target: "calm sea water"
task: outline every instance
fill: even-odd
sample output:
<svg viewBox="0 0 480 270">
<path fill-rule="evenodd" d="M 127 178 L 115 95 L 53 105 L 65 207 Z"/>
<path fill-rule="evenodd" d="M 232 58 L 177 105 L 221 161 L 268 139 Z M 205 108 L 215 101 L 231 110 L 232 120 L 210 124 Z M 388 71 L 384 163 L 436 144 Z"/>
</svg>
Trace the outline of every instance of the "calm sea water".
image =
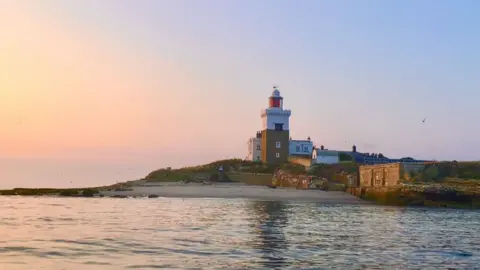
<svg viewBox="0 0 480 270">
<path fill-rule="evenodd" d="M 478 269 L 480 265 L 480 212 L 465 210 L 408 209 L 372 206 L 325 205 L 309 203 L 295 203 L 216 199 L 112 199 L 0 197 L 0 269 L 12 270 L 19 269 L 176 269 L 407 269 Z"/>
</svg>

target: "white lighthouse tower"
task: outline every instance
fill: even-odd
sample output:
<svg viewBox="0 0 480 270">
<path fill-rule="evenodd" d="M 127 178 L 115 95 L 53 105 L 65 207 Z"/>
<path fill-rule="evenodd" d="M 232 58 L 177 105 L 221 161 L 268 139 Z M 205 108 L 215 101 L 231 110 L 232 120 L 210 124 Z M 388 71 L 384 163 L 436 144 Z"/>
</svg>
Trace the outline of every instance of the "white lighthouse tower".
<svg viewBox="0 0 480 270">
<path fill-rule="evenodd" d="M 289 148 L 289 119 L 291 115 L 291 111 L 283 108 L 283 98 L 275 85 L 273 91 L 269 99 L 269 104 L 268 108 L 262 110 L 261 115 L 262 120 L 261 143 L 261 161 L 272 164 L 280 164 L 285 162 L 288 160 Z"/>
</svg>

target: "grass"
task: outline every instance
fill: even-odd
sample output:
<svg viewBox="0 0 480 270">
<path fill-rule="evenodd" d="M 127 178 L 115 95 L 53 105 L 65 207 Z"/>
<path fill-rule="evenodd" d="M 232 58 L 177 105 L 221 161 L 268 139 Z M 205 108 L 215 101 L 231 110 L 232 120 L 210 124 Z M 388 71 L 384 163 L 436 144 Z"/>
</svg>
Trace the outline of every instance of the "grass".
<svg viewBox="0 0 480 270">
<path fill-rule="evenodd" d="M 166 182 L 189 181 L 193 181 L 196 179 L 201 179 L 208 180 L 214 176 L 218 171 L 219 166 L 223 166 L 224 172 L 234 181 L 249 183 L 265 183 L 266 181 L 265 176 L 255 177 L 247 177 L 248 174 L 269 175 L 269 182 L 271 182 L 271 178 L 276 169 L 280 168 L 292 174 L 305 174 L 306 172 L 303 166 L 291 163 L 287 163 L 279 166 L 257 162 L 247 161 L 239 159 L 230 159 L 217 161 L 203 165 L 176 169 L 166 168 L 160 169 L 152 172 L 145 177 L 146 182 Z"/>
<path fill-rule="evenodd" d="M 415 175 L 414 180 L 421 182 L 428 182 L 433 181 L 438 182 L 450 178 L 454 178 L 466 180 L 480 180 L 480 162 L 458 162 L 455 161 L 451 162 L 441 162 L 429 164 L 420 172 Z"/>
</svg>

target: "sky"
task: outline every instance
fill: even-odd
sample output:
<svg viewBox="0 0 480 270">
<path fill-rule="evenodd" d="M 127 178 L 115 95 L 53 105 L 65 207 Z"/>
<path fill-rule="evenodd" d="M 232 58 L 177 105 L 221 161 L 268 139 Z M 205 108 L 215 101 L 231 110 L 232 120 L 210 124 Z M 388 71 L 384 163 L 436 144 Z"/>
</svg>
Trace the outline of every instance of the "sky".
<svg viewBox="0 0 480 270">
<path fill-rule="evenodd" d="M 329 149 L 348 150 L 355 144 L 358 151 L 382 153 L 390 157 L 410 156 L 422 159 L 451 160 L 479 160 L 480 116 L 480 83 L 480 16 L 480 2 L 472 0 L 453 1 L 431 0 L 420 1 L 342 0 L 321 1 L 251 0 L 137 0 L 70 0 L 0 0 L 0 188 L 53 186 L 60 187 L 97 185 L 141 178 L 154 169 L 201 164 L 220 159 L 247 156 L 246 140 L 261 128 L 260 110 L 267 107 L 273 84 L 278 85 L 286 108 L 291 109 L 290 134 L 295 140 L 311 137 L 314 142 Z"/>
</svg>

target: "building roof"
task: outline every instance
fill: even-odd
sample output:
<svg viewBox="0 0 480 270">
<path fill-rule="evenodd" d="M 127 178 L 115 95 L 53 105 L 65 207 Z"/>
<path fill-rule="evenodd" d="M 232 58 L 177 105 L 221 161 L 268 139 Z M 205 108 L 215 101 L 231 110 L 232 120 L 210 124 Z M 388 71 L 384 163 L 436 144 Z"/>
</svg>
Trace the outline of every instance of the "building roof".
<svg viewBox="0 0 480 270">
<path fill-rule="evenodd" d="M 273 87 L 274 89 L 272 93 L 271 97 L 282 99 L 281 94 L 280 96 L 280 91 L 278 90 L 276 86 Z"/>
<path fill-rule="evenodd" d="M 310 140 L 311 141 L 307 140 L 296 140 L 292 139 L 289 141 L 293 142 L 297 142 L 312 143 L 312 144 L 314 143 Z"/>
<path fill-rule="evenodd" d="M 317 154 L 317 156 L 338 156 L 339 152 L 340 151 L 330 150 L 322 150 L 318 148 L 315 149 L 315 150 Z"/>
</svg>

